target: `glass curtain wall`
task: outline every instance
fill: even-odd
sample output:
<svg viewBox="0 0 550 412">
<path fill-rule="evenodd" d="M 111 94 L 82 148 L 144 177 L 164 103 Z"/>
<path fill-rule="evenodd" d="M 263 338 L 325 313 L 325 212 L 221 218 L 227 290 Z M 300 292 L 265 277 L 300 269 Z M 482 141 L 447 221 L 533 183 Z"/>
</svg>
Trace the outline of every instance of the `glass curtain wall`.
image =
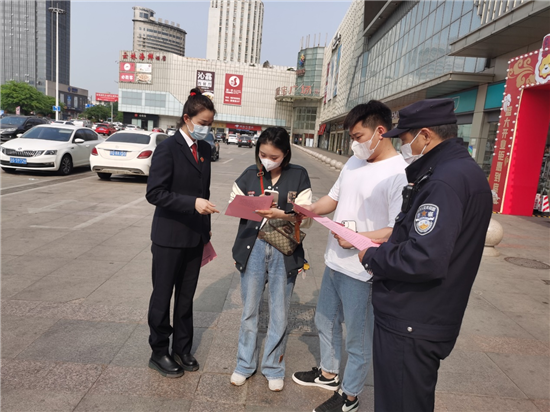
<svg viewBox="0 0 550 412">
<path fill-rule="evenodd" d="M 471 73 L 483 71 L 486 62 L 486 58 L 478 58 L 449 56 L 451 43 L 479 27 L 481 22 L 474 1 L 409 1 L 401 3 L 393 14 L 368 40 L 364 39 L 364 51 L 357 61 L 351 88 L 346 107 L 350 109 L 357 104 L 373 99 L 381 99 L 403 91 L 449 72 L 464 72 Z"/>
</svg>

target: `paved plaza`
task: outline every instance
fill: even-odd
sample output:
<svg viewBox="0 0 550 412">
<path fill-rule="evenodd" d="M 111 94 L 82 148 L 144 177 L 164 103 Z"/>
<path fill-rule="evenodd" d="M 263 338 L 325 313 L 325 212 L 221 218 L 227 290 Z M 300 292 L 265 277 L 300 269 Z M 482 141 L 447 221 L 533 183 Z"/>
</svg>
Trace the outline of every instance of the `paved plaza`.
<svg viewBox="0 0 550 412">
<path fill-rule="evenodd" d="M 254 161 L 253 149 L 222 146 L 220 160 L 212 164 L 212 200 L 222 213 L 213 216 L 213 245 L 219 256 L 202 269 L 194 303 L 196 332 L 193 352 L 200 364 L 199 372 L 186 372 L 181 379 L 166 379 L 147 367 L 150 353 L 146 315 L 151 288 L 150 226 L 154 209 L 145 199 L 146 180 L 122 177 L 103 182 L 85 168 L 68 177 L 32 173 L 2 174 L 1 205 L 2 231 L 1 256 L 1 406 L 3 412 L 92 411 L 138 411 L 309 412 L 332 394 L 324 389 L 299 387 L 290 377 L 297 370 L 307 370 L 319 363 L 319 342 L 312 322 L 324 267 L 323 255 L 328 232 L 316 223 L 308 230 L 304 245 L 311 270 L 297 280 L 291 308 L 292 320 L 286 356 L 286 386 L 280 394 L 268 391 L 266 379 L 258 372 L 241 387 L 233 387 L 228 380 L 235 366 L 241 307 L 238 272 L 234 268 L 231 252 L 239 221 L 224 215 L 233 181 Z M 483 259 L 455 350 L 441 365 L 435 406 L 437 411 L 550 411 L 549 368 L 550 364 L 549 335 L 550 269 L 537 267 L 536 260 L 550 265 L 550 219 L 493 215 L 504 226 L 504 238 L 498 249 L 502 256 Z M 292 160 L 308 169 L 316 198 L 327 194 L 339 173 L 296 148 Z M 373 411 L 373 382 L 371 370 L 364 392 L 360 396 L 360 412 Z M 263 309 L 261 329 L 265 337 L 267 308 Z M 524 258 L 509 263 L 508 257 Z"/>
</svg>

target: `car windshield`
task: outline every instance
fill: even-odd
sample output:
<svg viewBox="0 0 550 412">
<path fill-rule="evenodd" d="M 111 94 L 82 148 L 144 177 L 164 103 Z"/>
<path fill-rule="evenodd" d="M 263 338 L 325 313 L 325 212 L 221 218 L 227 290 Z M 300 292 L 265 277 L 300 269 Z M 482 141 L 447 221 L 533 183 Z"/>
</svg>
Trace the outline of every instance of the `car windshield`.
<svg viewBox="0 0 550 412">
<path fill-rule="evenodd" d="M 69 141 L 75 129 L 69 129 L 53 127 L 39 127 L 39 126 L 31 129 L 21 136 L 21 138 L 30 139 L 35 139 L 57 141 L 63 142 L 64 141 Z"/>
<path fill-rule="evenodd" d="M 4 126 L 10 125 L 15 126 L 19 126 L 23 124 L 27 118 L 23 117 L 5 117 L 0 120 L 0 124 Z"/>
<path fill-rule="evenodd" d="M 150 136 L 148 135 L 135 133 L 115 133 L 105 141 L 112 142 L 128 143 L 143 144 L 149 144 L 150 140 Z"/>
<path fill-rule="evenodd" d="M 205 139 L 207 141 L 211 143 L 214 143 L 214 139 L 212 134 L 208 134 Z"/>
</svg>

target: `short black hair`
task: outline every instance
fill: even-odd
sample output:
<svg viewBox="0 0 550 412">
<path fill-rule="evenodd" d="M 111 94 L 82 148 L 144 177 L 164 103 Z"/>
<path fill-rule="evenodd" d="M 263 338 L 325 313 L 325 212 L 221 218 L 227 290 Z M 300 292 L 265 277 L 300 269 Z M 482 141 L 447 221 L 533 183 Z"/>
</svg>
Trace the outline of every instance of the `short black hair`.
<svg viewBox="0 0 550 412">
<path fill-rule="evenodd" d="M 208 110 L 216 114 L 216 110 L 212 101 L 209 97 L 203 95 L 201 90 L 198 88 L 193 88 L 190 92 L 190 94 L 185 104 L 184 105 L 182 115 L 177 124 L 177 128 L 180 129 L 185 122 L 183 117 L 186 113 L 190 117 L 194 117 L 204 110 Z"/>
<path fill-rule="evenodd" d="M 291 152 L 290 137 L 288 133 L 285 128 L 279 127 L 269 127 L 261 133 L 256 144 L 255 154 L 256 158 L 256 162 L 260 162 L 259 152 L 261 144 L 270 144 L 282 151 L 285 155 L 281 165 L 282 168 L 286 167 L 290 162 L 291 158 Z"/>
<path fill-rule="evenodd" d="M 361 122 L 363 126 L 374 130 L 376 127 L 381 126 L 385 127 L 388 132 L 392 127 L 392 119 L 391 110 L 383 102 L 372 100 L 367 103 L 357 105 L 349 112 L 344 121 L 344 129 L 351 130 L 357 123 Z"/>
<path fill-rule="evenodd" d="M 445 124 L 447 125 L 430 126 L 425 128 L 431 130 L 435 134 L 442 140 L 446 140 L 452 138 L 458 137 L 458 128 L 457 124 Z M 415 136 L 416 136 L 421 129 L 421 128 L 413 130 L 408 131 Z"/>
</svg>

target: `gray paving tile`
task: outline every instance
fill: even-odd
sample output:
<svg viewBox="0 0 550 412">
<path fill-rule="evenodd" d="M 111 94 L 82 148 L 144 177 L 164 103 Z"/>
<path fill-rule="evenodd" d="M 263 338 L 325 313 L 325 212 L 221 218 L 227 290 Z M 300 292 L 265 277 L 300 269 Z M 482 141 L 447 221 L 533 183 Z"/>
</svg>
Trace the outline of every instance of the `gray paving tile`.
<svg viewBox="0 0 550 412">
<path fill-rule="evenodd" d="M 500 397 L 492 397 L 456 394 L 444 393 L 437 393 L 436 398 L 442 405 L 445 411 L 452 412 L 463 412 L 467 411 L 484 412 L 540 412 L 530 399 L 515 399 Z"/>
<path fill-rule="evenodd" d="M 489 396 L 519 398 L 526 398 L 523 393 L 491 360 L 488 355 L 481 352 L 467 352 L 454 350 L 448 358 L 441 362 L 438 379 L 437 390 L 444 392 L 449 392 L 457 394 L 465 394 Z"/>
<path fill-rule="evenodd" d="M 18 355 L 24 349 L 37 339 L 40 335 L 50 328 L 57 320 L 52 318 L 47 319 L 31 317 L 25 317 L 3 314 L 1 320 L 1 342 L 2 358 L 12 358 Z"/>
<path fill-rule="evenodd" d="M 534 356 L 510 354 L 503 354 L 489 353 L 488 355 L 491 359 L 530 399 L 550 399 L 550 387 L 549 368 L 550 358 L 547 356 Z"/>
<path fill-rule="evenodd" d="M 222 312 L 227 294 L 228 289 L 226 288 L 215 287 L 211 285 L 204 288 L 197 288 L 194 299 L 193 304 L 193 308 L 194 312 L 206 311 L 209 312 Z"/>
<path fill-rule="evenodd" d="M 29 314 L 33 316 L 45 318 L 65 319 L 95 321 L 102 320 L 109 313 L 109 309 L 107 307 L 99 305 L 92 305 L 82 304 L 83 299 L 79 299 L 81 300 L 64 303 L 50 302 L 41 302 L 35 307 L 29 311 Z"/>
<path fill-rule="evenodd" d="M 236 361 L 238 342 L 238 333 L 228 333 L 217 329 L 214 334 L 204 369 L 205 372 L 218 373 L 225 373 L 232 374 L 236 365 Z"/>
<path fill-rule="evenodd" d="M 102 259 L 109 260 L 129 262 L 131 260 L 139 253 L 139 251 L 130 246 L 124 246 L 118 247 L 106 246 L 102 244 L 89 249 L 89 256 L 101 256 Z M 144 246 L 141 243 L 140 246 Z M 141 242 L 145 244 L 147 243 Z"/>
<path fill-rule="evenodd" d="M 245 406 L 241 404 L 216 402 L 209 400 L 204 400 L 198 399 L 193 401 L 189 410 L 191 412 L 202 412 L 206 411 L 211 412 L 246 412 Z"/>
<path fill-rule="evenodd" d="M 550 325 L 548 322 L 548 315 L 543 314 L 502 312 L 517 323 L 521 327 L 525 330 L 529 332 L 532 336 L 541 341 L 546 342 L 550 341 Z"/>
<path fill-rule="evenodd" d="M 16 235 L 15 235 L 7 239 L 3 239 L 2 244 L 2 252 L 11 255 L 16 255 L 21 256 L 33 251 L 37 250 L 50 242 L 48 240 L 40 239 L 22 239 L 16 238 Z"/>
<path fill-rule="evenodd" d="M 197 388 L 200 377 L 198 373 L 186 372 L 183 377 L 175 379 L 171 379 L 163 377 L 157 372 L 147 368 L 129 368 L 114 366 L 109 366 L 103 373 L 93 386 L 89 393 L 93 395 L 117 395 L 134 396 L 138 394 L 143 397 L 156 398 L 185 399 L 192 399 Z"/>
<path fill-rule="evenodd" d="M 82 255 L 87 254 L 91 257 L 90 252 L 95 245 L 94 241 L 78 243 L 61 240 L 47 244 L 34 250 L 33 251 L 33 255 L 40 257 L 60 258 L 65 259 L 74 259 Z"/>
<path fill-rule="evenodd" d="M 25 389 L 11 389 L 2 390 L 2 411 L 7 412 L 72 412 L 86 392 L 79 393 L 58 391 L 41 391 Z"/>
<path fill-rule="evenodd" d="M 247 394 L 247 385 L 236 387 L 230 383 L 230 375 L 226 374 L 221 374 L 203 373 L 201 376 L 195 397 L 196 400 L 211 401 L 228 404 L 244 405 Z"/>
<path fill-rule="evenodd" d="M 546 295 L 517 293 L 489 292 L 484 292 L 483 297 L 501 311 L 527 313 L 535 313 L 549 315 L 550 313 L 550 309 L 548 291 L 547 291 Z M 545 287 L 542 283 L 539 288 Z"/>
<path fill-rule="evenodd" d="M 121 323 L 68 320 L 63 319 L 59 321 L 18 355 L 18 359 L 25 359 L 46 360 L 66 362 L 109 364 L 131 334 L 137 325 L 120 324 Z"/>
<path fill-rule="evenodd" d="M 70 262 L 72 260 L 68 257 L 59 258 L 49 257 L 39 257 L 32 254 L 16 258 L 6 262 L 2 261 L 2 274 L 3 280 L 11 275 L 20 276 L 32 276 L 36 280 L 44 276 L 49 274 Z"/>
<path fill-rule="evenodd" d="M 2 315 L 10 315 L 21 316 L 28 315 L 34 308 L 40 304 L 40 302 L 34 301 L 7 300 L 1 300 L 1 311 Z"/>
<path fill-rule="evenodd" d="M 191 401 L 183 399 L 150 398 L 137 396 L 104 394 L 99 395 L 95 394 L 87 394 L 81 401 L 73 412 L 189 412 L 191 405 Z M 201 409 L 204 411 L 209 409 Z"/>
</svg>

